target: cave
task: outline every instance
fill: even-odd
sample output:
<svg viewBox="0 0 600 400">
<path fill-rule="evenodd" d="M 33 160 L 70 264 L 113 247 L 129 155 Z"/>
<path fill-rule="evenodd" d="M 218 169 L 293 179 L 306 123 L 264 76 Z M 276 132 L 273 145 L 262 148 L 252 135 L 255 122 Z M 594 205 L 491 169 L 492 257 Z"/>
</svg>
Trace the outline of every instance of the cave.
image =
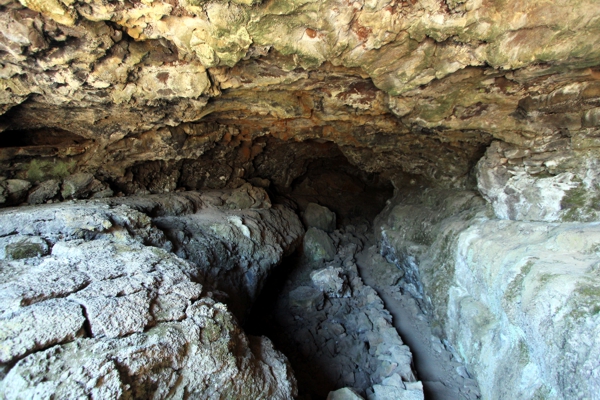
<svg viewBox="0 0 600 400">
<path fill-rule="evenodd" d="M 600 379 L 600 52 L 594 44 L 600 32 L 600 4 L 594 0 L 543 2 L 511 0 L 226 0 L 0 0 L 0 398 L 385 400 L 392 399 L 599 399 Z"/>
</svg>

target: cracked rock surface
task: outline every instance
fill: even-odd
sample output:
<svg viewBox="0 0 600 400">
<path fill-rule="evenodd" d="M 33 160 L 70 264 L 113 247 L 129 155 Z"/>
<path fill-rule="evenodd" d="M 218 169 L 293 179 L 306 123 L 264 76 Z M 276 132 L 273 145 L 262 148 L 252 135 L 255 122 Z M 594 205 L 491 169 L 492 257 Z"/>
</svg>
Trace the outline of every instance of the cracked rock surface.
<svg viewBox="0 0 600 400">
<path fill-rule="evenodd" d="M 584 204 L 569 203 L 569 219 L 582 220 L 599 211 L 594 198 L 600 178 L 585 171 L 598 164 L 600 89 L 598 82 L 600 54 L 593 44 L 600 31 L 600 8 L 596 0 L 563 0 L 550 3 L 514 0 L 365 0 L 209 1 L 1 0 L 0 7 L 0 169 L 6 181 L 0 180 L 0 203 L 41 202 L 57 198 L 104 196 L 114 193 L 170 192 L 182 186 L 189 190 L 241 186 L 240 179 L 268 179 L 287 189 L 306 159 L 328 152 L 324 143 L 335 144 L 353 166 L 392 177 L 403 171 L 452 187 L 468 184 L 472 168 L 493 142 L 503 148 L 497 160 L 491 160 L 482 174 L 494 181 L 481 186 L 501 218 L 556 220 L 557 212 L 538 210 L 521 213 L 506 209 L 506 203 L 536 204 L 537 195 L 527 187 L 553 187 L 559 200 L 574 188 L 584 193 Z M 15 187 L 15 181 L 27 181 L 32 187 Z M 274 162 L 289 157 L 297 163 Z M 516 193 L 502 194 L 504 187 Z"/>
<path fill-rule="evenodd" d="M 386 258 L 404 272 L 400 285 L 436 323 L 435 330 L 455 348 L 457 356 L 463 360 L 479 384 L 482 397 L 488 399 L 520 398 L 585 399 L 597 397 L 600 344 L 598 333 L 600 329 L 600 282 L 598 272 L 600 235 L 597 223 L 557 223 L 496 220 L 493 212 L 476 193 L 468 191 L 433 190 L 421 192 L 406 192 L 395 197 L 377 219 L 381 247 Z"/>
<path fill-rule="evenodd" d="M 218 279 L 209 278 L 207 268 L 178 257 L 167 250 L 173 246 L 147 215 L 127 205 L 111 205 L 99 202 L 87 202 L 8 209 L 0 213 L 1 238 L 5 256 L 0 261 L 0 357 L 4 378 L 0 383 L 1 397 L 9 399 L 55 396 L 69 398 L 88 396 L 107 399 L 148 398 L 177 398 L 186 395 L 208 398 L 234 397 L 239 398 L 292 399 L 296 392 L 296 383 L 286 358 L 274 348 L 267 338 L 246 336 L 228 307 L 212 298 L 211 288 Z M 206 205 L 201 194 L 188 194 L 156 199 L 129 199 L 123 201 L 142 210 L 149 206 L 157 214 L 194 217 L 208 212 L 212 222 L 224 229 L 229 226 L 227 241 L 234 241 L 245 233 L 239 231 L 239 220 L 249 223 L 254 215 L 249 211 L 223 211 Z M 274 227 L 265 223 L 251 227 L 262 240 L 254 244 L 256 261 L 245 262 L 243 250 L 228 249 L 233 268 L 245 268 L 259 279 L 296 240 L 277 242 L 279 232 L 267 232 Z M 264 220 L 289 218 L 289 226 L 297 226 L 288 235 L 301 234 L 302 228 L 298 218 L 282 209 L 262 209 Z M 7 257 L 11 252 L 5 249 L 16 244 L 26 248 L 42 240 L 49 251 L 42 253 L 24 253 L 24 257 Z M 217 289 L 235 292 L 236 276 Z M 263 270 L 252 270 L 254 262 Z M 268 249 L 266 253 L 260 253 L 260 246 Z"/>
</svg>

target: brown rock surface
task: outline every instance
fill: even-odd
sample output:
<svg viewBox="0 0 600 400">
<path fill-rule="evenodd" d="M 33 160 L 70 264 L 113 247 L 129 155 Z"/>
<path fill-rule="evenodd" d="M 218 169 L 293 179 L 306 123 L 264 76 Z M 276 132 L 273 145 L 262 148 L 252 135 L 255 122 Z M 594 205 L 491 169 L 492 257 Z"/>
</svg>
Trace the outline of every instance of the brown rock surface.
<svg viewBox="0 0 600 400">
<path fill-rule="evenodd" d="M 391 0 L 346 2 L 334 0 L 275 2 L 200 2 L 183 0 L 130 2 L 33 0 L 3 0 L 0 10 L 0 87 L 1 168 L 9 177 L 40 178 L 31 173 L 31 159 L 67 162 L 74 170 L 93 173 L 102 180 L 126 180 L 127 170 L 149 159 L 171 163 L 197 159 L 218 147 L 228 149 L 230 161 L 252 162 L 264 150 L 264 135 L 288 141 L 324 140 L 336 143 L 352 163 L 367 171 L 388 173 L 397 170 L 460 186 L 492 140 L 509 143 L 530 158 L 532 154 L 566 152 L 556 163 L 565 168 L 594 152 L 598 118 L 600 52 L 592 45 L 600 32 L 600 6 L 593 0 L 552 2 L 432 0 L 408 1 Z M 221 182 L 251 177 L 252 171 L 230 171 Z M 51 132 L 61 132 L 53 137 L 66 139 L 50 141 Z M 542 172 L 557 173 L 542 166 Z M 177 165 L 180 175 L 186 168 Z"/>
</svg>

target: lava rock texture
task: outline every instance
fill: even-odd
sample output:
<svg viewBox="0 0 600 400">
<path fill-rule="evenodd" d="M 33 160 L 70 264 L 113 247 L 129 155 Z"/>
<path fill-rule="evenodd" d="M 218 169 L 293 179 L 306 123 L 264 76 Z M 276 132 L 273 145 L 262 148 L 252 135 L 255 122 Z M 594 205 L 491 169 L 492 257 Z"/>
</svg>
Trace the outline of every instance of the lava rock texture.
<svg viewBox="0 0 600 400">
<path fill-rule="evenodd" d="M 599 392 L 600 341 L 597 334 L 600 330 L 600 279 L 598 274 L 600 233 L 598 223 L 551 223 L 498 220 L 477 194 L 470 191 L 434 190 L 399 194 L 377 219 L 383 254 L 405 272 L 400 286 L 417 299 L 422 309 L 433 314 L 439 330 L 438 335 L 446 338 L 455 347 L 457 355 L 468 364 L 477 378 L 484 399 L 522 398 L 595 399 Z"/>
<path fill-rule="evenodd" d="M 258 303 L 250 329 L 266 333 L 289 357 L 299 382 L 299 393 L 302 398 L 324 398 L 335 389 L 347 387 L 349 390 L 329 394 L 334 398 L 345 393 L 351 399 L 383 400 L 388 399 L 424 399 L 423 386 L 415 375 L 411 351 L 405 344 L 392 324 L 392 318 L 374 289 L 364 284 L 358 272 L 355 258 L 367 241 L 368 227 L 347 225 L 344 229 L 329 233 L 319 231 L 332 247 L 334 254 L 327 260 L 314 256 L 321 251 L 311 246 L 304 246 L 304 254 L 296 259 L 276 294 Z M 310 229 L 303 240 L 315 241 L 315 237 L 309 237 Z"/>
<path fill-rule="evenodd" d="M 92 173 L 98 181 L 124 193 L 173 191 L 177 188 L 240 186 L 240 179 L 268 178 L 281 187 L 289 187 L 305 159 L 325 156 L 330 149 L 322 141 L 337 143 L 345 157 L 364 171 L 395 175 L 401 172 L 420 175 L 448 187 L 468 183 L 472 168 L 492 142 L 497 143 L 482 166 L 480 187 L 502 218 L 542 220 L 561 218 L 582 219 L 596 212 L 596 172 L 600 95 L 598 81 L 600 52 L 592 45 L 600 32 L 600 5 L 594 0 L 543 2 L 462 0 L 296 1 L 116 1 L 2 0 L 0 7 L 0 88 L 1 167 L 8 179 L 23 179 L 37 185 L 77 172 Z M 565 213 L 534 211 L 523 213 L 508 210 L 513 203 L 535 203 L 537 189 L 552 185 L 558 198 L 575 189 L 578 202 L 564 202 Z M 278 147 L 277 141 L 315 141 L 304 158 L 293 143 Z M 273 171 L 267 159 L 283 158 L 285 151 L 293 157 Z"/>
</svg>

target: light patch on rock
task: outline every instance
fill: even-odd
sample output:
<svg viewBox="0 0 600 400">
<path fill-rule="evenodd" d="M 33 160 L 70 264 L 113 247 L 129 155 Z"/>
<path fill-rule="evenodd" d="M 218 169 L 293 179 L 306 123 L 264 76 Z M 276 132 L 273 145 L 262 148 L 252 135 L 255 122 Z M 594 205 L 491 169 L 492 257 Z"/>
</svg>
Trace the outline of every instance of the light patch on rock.
<svg viewBox="0 0 600 400">
<path fill-rule="evenodd" d="M 241 218 L 237 216 L 230 216 L 232 217 L 228 217 L 228 221 L 230 222 L 239 229 L 245 237 L 250 238 L 251 234 L 249 228 L 245 226 Z"/>
<path fill-rule="evenodd" d="M 275 350 L 267 338 L 247 338 L 227 306 L 208 297 L 202 297 L 203 286 L 199 281 L 215 282 L 204 277 L 201 269 L 163 249 L 142 244 L 165 234 L 154 226 L 147 215 L 123 205 L 108 205 L 96 202 L 83 202 L 76 204 L 38 206 L 0 212 L 0 226 L 8 235 L 0 239 L 9 244 L 25 240 L 47 243 L 43 254 L 26 253 L 18 260 L 0 260 L 0 362 L 7 363 L 0 386 L 0 397 L 10 399 L 39 396 L 68 398 L 91 397 L 101 399 L 128 398 L 164 398 L 172 396 L 293 399 L 297 394 L 296 381 L 284 355 Z M 250 244 L 261 259 L 243 264 L 241 254 L 234 252 L 234 258 L 257 274 L 257 281 L 250 284 L 258 286 L 260 271 L 267 271 L 301 235 L 301 223 L 292 211 L 277 207 L 264 211 L 266 220 L 289 217 L 289 238 L 278 236 L 258 220 L 251 222 L 262 232 L 261 239 Z M 184 216 L 195 209 L 179 202 L 180 196 L 174 195 L 155 202 L 145 199 L 123 200 L 141 210 L 148 209 L 163 215 Z M 229 238 L 250 241 L 239 228 L 232 225 L 236 233 Z M 205 242 L 210 246 L 224 246 L 214 237 Z M 226 284 L 231 289 L 239 286 L 234 276 Z M 218 218 L 228 224 L 227 214 L 223 213 Z M 189 224 L 194 224 L 193 214 L 188 214 Z M 219 264 L 210 264 L 211 270 L 219 269 Z M 216 218 L 212 209 L 209 219 Z M 184 221 L 174 218 L 171 223 Z"/>
<path fill-rule="evenodd" d="M 325 293 L 329 297 L 351 297 L 351 291 L 346 277 L 343 273 L 341 268 L 330 266 L 329 267 L 311 272 L 310 277 L 314 285 Z"/>
<path fill-rule="evenodd" d="M 59 343 L 69 342 L 82 335 L 81 331 L 85 320 L 81 307 L 75 303 L 64 299 L 50 299 L 2 316 L 0 320 L 0 362 L 7 363 L 20 358 L 34 351 L 41 350 Z"/>
</svg>

